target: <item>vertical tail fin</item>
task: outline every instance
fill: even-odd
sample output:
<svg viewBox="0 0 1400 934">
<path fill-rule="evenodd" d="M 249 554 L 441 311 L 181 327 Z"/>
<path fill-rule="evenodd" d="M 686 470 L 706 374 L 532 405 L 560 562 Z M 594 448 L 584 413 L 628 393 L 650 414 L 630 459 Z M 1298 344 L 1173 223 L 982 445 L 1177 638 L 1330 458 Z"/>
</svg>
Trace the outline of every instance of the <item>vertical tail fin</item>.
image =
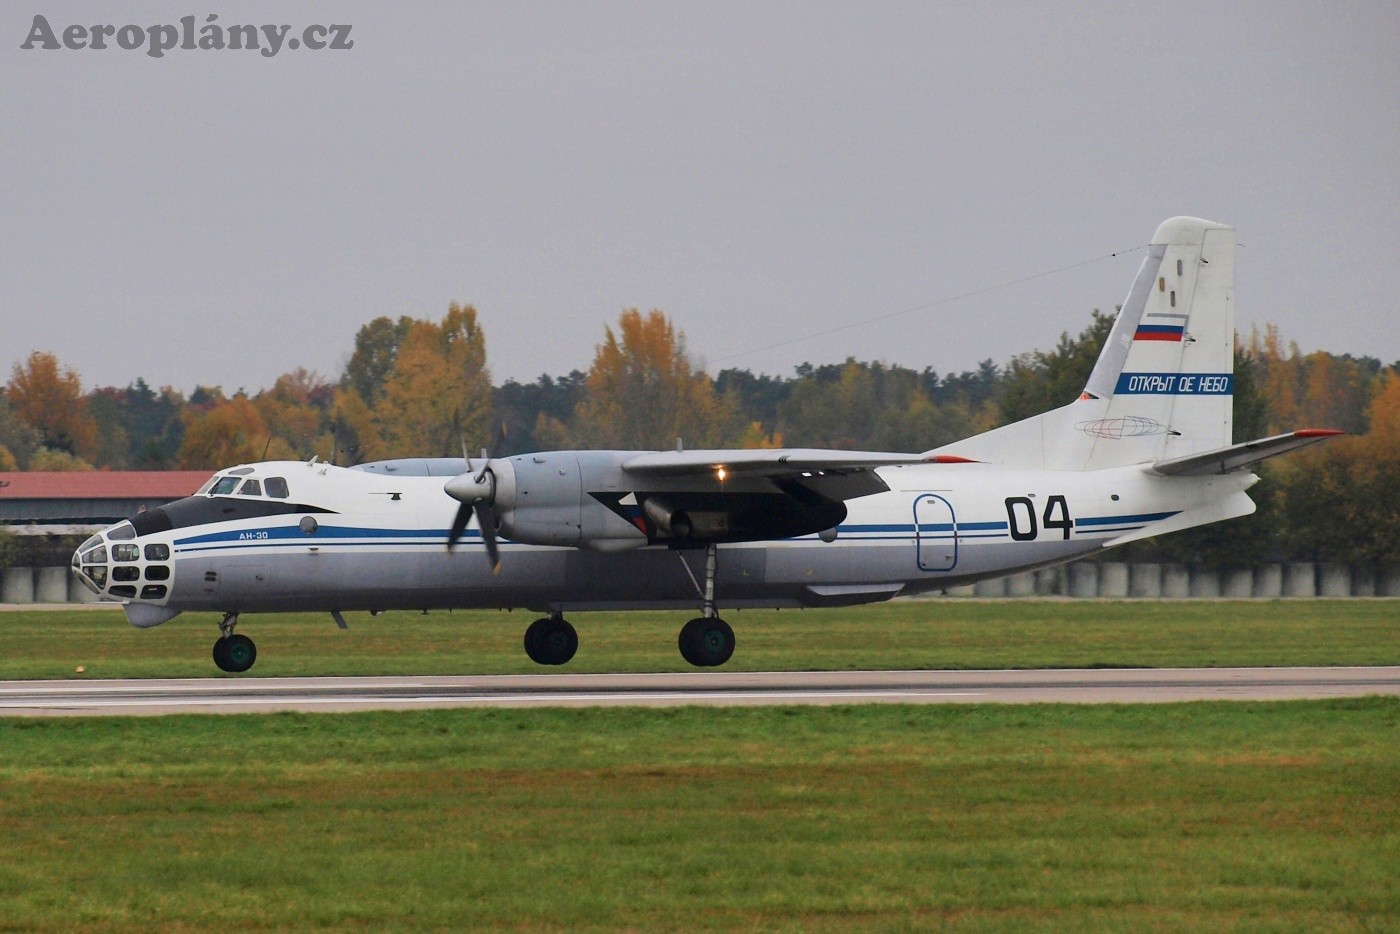
<svg viewBox="0 0 1400 934">
<path fill-rule="evenodd" d="M 1094 469 L 1175 458 L 1228 446 L 1232 441 L 1233 343 L 1234 230 L 1228 226 L 1192 217 L 1174 217 L 1161 224 L 1080 398 L 1067 406 L 939 449 L 938 453 L 1046 469 Z"/>
</svg>

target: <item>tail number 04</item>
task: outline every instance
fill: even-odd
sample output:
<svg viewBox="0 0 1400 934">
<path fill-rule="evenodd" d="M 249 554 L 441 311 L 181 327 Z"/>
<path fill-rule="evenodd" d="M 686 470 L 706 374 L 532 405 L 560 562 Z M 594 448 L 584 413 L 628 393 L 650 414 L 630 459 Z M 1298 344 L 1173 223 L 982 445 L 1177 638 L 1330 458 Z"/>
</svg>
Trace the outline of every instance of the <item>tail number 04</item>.
<svg viewBox="0 0 1400 934">
<path fill-rule="evenodd" d="M 1016 541 L 1030 541 L 1038 538 L 1042 527 L 1046 530 L 1062 530 L 1064 540 L 1069 540 L 1073 522 L 1064 495 L 1049 495 L 1038 526 L 1035 504 L 1029 497 L 1009 497 L 1005 499 L 1010 537 Z"/>
</svg>

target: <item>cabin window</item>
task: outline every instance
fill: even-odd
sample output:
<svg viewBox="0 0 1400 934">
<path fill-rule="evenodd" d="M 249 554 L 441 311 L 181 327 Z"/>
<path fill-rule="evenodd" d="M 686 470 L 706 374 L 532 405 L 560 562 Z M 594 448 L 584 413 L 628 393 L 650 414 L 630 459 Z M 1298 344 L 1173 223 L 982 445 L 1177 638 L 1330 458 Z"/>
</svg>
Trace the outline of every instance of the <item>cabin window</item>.
<svg viewBox="0 0 1400 934">
<path fill-rule="evenodd" d="M 290 495 L 288 485 L 285 479 L 280 477 L 268 477 L 265 484 L 267 496 L 275 498 L 284 499 Z"/>
<path fill-rule="evenodd" d="M 250 479 L 244 481 L 238 492 L 240 495 L 253 496 L 262 496 L 261 483 L 256 479 Z"/>
<path fill-rule="evenodd" d="M 168 545 L 161 543 L 150 543 L 145 546 L 144 552 L 146 560 L 151 561 L 161 561 L 168 560 L 170 555 L 170 550 Z"/>
<path fill-rule="evenodd" d="M 225 476 L 217 479 L 217 480 L 209 491 L 209 495 L 227 495 L 232 493 L 237 487 L 239 483 L 239 478 L 232 476 Z"/>
</svg>

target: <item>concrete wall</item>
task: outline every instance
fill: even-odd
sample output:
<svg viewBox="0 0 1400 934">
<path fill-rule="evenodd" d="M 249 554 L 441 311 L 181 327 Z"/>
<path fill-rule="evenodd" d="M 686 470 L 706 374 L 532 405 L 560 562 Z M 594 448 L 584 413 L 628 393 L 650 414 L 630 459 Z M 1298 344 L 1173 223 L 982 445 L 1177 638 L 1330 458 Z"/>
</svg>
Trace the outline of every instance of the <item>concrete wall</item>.
<svg viewBox="0 0 1400 934">
<path fill-rule="evenodd" d="M 34 569 L 26 567 L 10 567 L 0 571 L 0 602 L 21 604 L 34 602 Z"/>
<path fill-rule="evenodd" d="M 1114 562 L 1107 562 L 1099 564 L 1099 597 L 1127 597 L 1129 588 L 1129 567 L 1126 563 Z"/>
<path fill-rule="evenodd" d="M 1132 598 L 1155 599 L 1210 598 L 1238 599 L 1384 597 L 1400 597 L 1400 568 L 1381 571 L 1332 563 L 1291 562 L 1287 564 L 1269 564 L 1250 569 L 1217 571 L 1172 564 L 1080 561 L 1066 566 L 1021 573 L 949 589 L 950 595 L 989 598 L 1047 596 L 1068 596 L 1074 598 Z M 0 604 L 61 603 L 93 603 L 98 601 L 65 567 L 0 569 Z"/>
<path fill-rule="evenodd" d="M 1391 597 L 1400 596 L 1400 568 L 1377 573 L 1374 569 L 1331 563 L 1296 562 L 1267 564 L 1258 567 L 1220 571 L 1173 564 L 1081 561 L 1065 566 L 981 582 L 947 591 L 951 596 L 1012 597 L 1063 595 L 1074 598 L 1207 599 L 1241 599 Z"/>
<path fill-rule="evenodd" d="M 67 567 L 42 567 L 35 570 L 34 603 L 64 603 L 68 601 L 68 580 L 71 575 Z"/>
</svg>

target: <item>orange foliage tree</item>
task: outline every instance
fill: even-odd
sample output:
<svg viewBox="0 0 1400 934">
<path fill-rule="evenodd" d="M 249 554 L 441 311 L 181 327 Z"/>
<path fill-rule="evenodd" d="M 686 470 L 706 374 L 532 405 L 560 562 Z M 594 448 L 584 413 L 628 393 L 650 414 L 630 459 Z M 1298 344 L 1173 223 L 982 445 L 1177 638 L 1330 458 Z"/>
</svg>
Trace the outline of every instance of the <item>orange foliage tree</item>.
<svg viewBox="0 0 1400 934">
<path fill-rule="evenodd" d="M 723 446 L 742 434 L 746 426 L 731 399 L 717 396 L 711 378 L 696 368 L 685 351 L 684 338 L 660 309 L 645 315 L 635 308 L 622 311 L 616 332 L 607 327 L 605 342 L 598 346 L 587 380 L 586 395 L 576 411 L 572 432 L 577 442 L 593 448 L 669 448 L 679 437 L 692 447 Z"/>
<path fill-rule="evenodd" d="M 1333 441 L 1288 460 L 1281 468 L 1289 551 L 1296 557 L 1347 562 L 1380 568 L 1400 565 L 1400 375 L 1392 369 L 1379 379 L 1368 411 L 1370 428 L 1366 434 Z"/>
<path fill-rule="evenodd" d="M 1276 326 L 1267 325 L 1262 335 L 1256 330 L 1251 333 L 1248 350 L 1257 390 L 1265 400 L 1270 418 L 1268 430 L 1274 433 L 1305 427 L 1337 428 L 1355 433 L 1365 432 L 1368 407 L 1378 368 L 1378 362 L 1319 351 L 1303 354 L 1295 344 L 1289 344 L 1286 353 Z"/>
<path fill-rule="evenodd" d="M 263 459 L 265 451 L 268 458 L 295 456 L 285 445 L 274 445 L 265 422 L 255 405 L 243 394 L 230 399 L 219 399 L 206 408 L 191 406 L 181 415 L 187 430 L 178 455 L 179 467 L 186 469 L 218 469 L 236 464 L 253 462 Z"/>
<path fill-rule="evenodd" d="M 15 414 L 39 433 L 45 447 L 86 459 L 94 459 L 97 443 L 97 425 L 88 412 L 79 377 L 72 368 L 60 368 L 56 357 L 50 353 L 34 350 L 23 365 L 15 365 L 10 382 L 6 388 L 6 396 Z"/>
<path fill-rule="evenodd" d="M 375 345 L 375 367 L 363 366 L 364 378 L 344 379 L 334 398 L 333 413 L 336 435 L 351 456 L 363 460 L 397 457 L 459 456 L 464 439 L 472 449 L 490 442 L 491 382 L 486 362 L 486 339 L 474 308 L 453 303 L 441 322 L 401 318 L 397 325 L 384 318 L 363 327 L 356 347 Z"/>
<path fill-rule="evenodd" d="M 329 457 L 334 443 L 330 435 L 326 405 L 333 391 L 319 375 L 304 368 L 299 368 L 279 377 L 271 389 L 261 392 L 252 400 L 270 435 L 282 442 L 287 450 L 302 458 L 318 453 Z"/>
</svg>

